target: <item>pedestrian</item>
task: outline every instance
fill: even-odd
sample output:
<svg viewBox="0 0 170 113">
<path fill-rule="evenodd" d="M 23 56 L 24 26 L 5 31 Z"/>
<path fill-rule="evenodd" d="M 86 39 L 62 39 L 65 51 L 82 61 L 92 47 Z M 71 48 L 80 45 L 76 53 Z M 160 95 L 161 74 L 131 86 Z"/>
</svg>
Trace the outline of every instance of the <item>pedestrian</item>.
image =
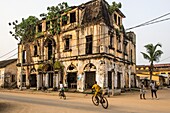
<svg viewBox="0 0 170 113">
<path fill-rule="evenodd" d="M 62 82 L 60 80 L 59 88 L 60 86 L 60 88 L 59 92 L 60 90 L 59 94 L 61 100 L 62 96 L 65 100 L 66 98 L 66 96 L 64 92 L 64 87 Z"/>
<path fill-rule="evenodd" d="M 140 86 L 140 99 L 146 99 L 145 96 L 146 90 L 144 89 L 146 89 L 143 82 L 142 82 Z"/>
<path fill-rule="evenodd" d="M 155 98 L 158 99 L 157 96 L 157 90 L 155 82 L 152 80 L 150 84 L 151 92 L 152 99 L 154 99 L 153 95 L 155 95 Z"/>
</svg>

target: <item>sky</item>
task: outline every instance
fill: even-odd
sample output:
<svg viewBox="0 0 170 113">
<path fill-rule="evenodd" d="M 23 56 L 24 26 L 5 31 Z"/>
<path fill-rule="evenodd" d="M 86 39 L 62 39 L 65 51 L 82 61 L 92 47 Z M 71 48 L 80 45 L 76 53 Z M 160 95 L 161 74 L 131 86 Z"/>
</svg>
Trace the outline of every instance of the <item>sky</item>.
<svg viewBox="0 0 170 113">
<path fill-rule="evenodd" d="M 1 16 L 0 21 L 0 60 L 5 60 L 13 58 L 17 58 L 17 45 L 18 41 L 13 38 L 9 33 L 9 31 L 13 29 L 7 24 L 16 20 L 20 22 L 22 18 L 26 18 L 25 19 L 29 16 L 35 16 L 39 18 L 40 13 L 47 13 L 47 7 L 50 6 L 56 6 L 60 3 L 65 2 L 67 2 L 69 6 L 77 6 L 83 3 L 85 3 L 89 1 L 90 0 L 35 0 L 2 0 L 4 1 L 0 1 L 0 12 Z M 145 60 L 140 52 L 146 52 L 146 49 L 143 47 L 148 44 L 154 44 L 154 45 L 158 43 L 162 44 L 162 48 L 157 48 L 160 49 L 164 52 L 160 59 L 160 62 L 155 62 L 160 64 L 165 63 L 170 63 L 170 20 L 166 20 L 168 21 L 165 21 L 133 29 L 131 29 L 136 35 L 136 64 L 139 65 L 147 65 L 150 63 L 146 60 Z M 148 21 L 161 16 L 165 14 L 170 13 L 170 0 L 105 0 L 110 4 L 114 1 L 118 3 L 121 2 L 122 6 L 121 10 L 124 15 L 127 17 L 123 19 L 123 24 L 125 28 L 125 29 L 130 28 Z M 165 17 L 160 19 L 163 19 L 170 18 L 170 14 Z M 7 55 L 5 54 L 10 53 Z"/>
</svg>

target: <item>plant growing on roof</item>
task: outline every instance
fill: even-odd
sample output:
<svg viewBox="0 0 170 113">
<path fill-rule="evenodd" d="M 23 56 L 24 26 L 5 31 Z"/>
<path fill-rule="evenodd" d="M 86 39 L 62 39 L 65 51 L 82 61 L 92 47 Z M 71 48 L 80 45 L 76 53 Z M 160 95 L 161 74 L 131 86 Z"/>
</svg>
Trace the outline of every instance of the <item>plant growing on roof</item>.
<svg viewBox="0 0 170 113">
<path fill-rule="evenodd" d="M 39 64 L 38 69 L 38 71 L 42 71 L 43 65 L 44 64 Z"/>
<path fill-rule="evenodd" d="M 118 29 L 116 29 L 116 35 L 119 39 L 120 37 L 120 30 Z"/>
<path fill-rule="evenodd" d="M 47 7 L 47 9 L 48 13 L 46 15 L 45 13 L 41 14 L 40 13 L 40 17 L 46 18 L 47 21 L 51 21 L 51 25 L 49 31 L 51 34 L 56 35 L 54 34 L 59 34 L 61 30 L 60 25 L 60 21 L 62 17 L 61 14 L 62 14 L 69 11 L 70 9 L 67 3 L 68 2 L 64 2 L 59 4 L 57 5 L 59 6 L 55 6 Z M 68 19 L 68 17 L 64 17 L 62 18 Z"/>
<path fill-rule="evenodd" d="M 109 7 L 109 13 L 112 14 L 116 9 L 120 9 L 122 6 L 123 5 L 119 2 L 120 3 L 112 2 L 111 6 L 110 4 Z"/>
<path fill-rule="evenodd" d="M 63 66 L 65 65 L 61 64 L 61 62 L 57 60 L 56 62 L 55 60 L 54 67 L 55 70 L 62 69 L 65 67 Z"/>
</svg>

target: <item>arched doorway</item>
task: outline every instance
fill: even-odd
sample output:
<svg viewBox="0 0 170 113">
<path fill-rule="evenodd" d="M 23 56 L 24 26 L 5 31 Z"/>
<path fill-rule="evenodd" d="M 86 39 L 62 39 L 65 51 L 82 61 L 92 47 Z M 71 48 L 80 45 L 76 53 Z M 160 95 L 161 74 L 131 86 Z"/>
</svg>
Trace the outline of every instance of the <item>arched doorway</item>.
<svg viewBox="0 0 170 113">
<path fill-rule="evenodd" d="M 91 63 L 87 64 L 84 68 L 85 74 L 85 88 L 87 89 L 91 89 L 96 80 L 96 66 L 95 66 Z"/>
<path fill-rule="evenodd" d="M 30 71 L 30 78 L 29 79 L 30 83 L 30 87 L 37 87 L 37 76 L 35 72 L 36 72 L 36 69 L 34 68 L 33 67 Z"/>
<path fill-rule="evenodd" d="M 76 88 L 77 90 L 77 70 L 75 65 L 72 64 L 68 66 L 67 71 L 67 80 L 68 88 L 74 88 L 75 89 Z"/>
</svg>

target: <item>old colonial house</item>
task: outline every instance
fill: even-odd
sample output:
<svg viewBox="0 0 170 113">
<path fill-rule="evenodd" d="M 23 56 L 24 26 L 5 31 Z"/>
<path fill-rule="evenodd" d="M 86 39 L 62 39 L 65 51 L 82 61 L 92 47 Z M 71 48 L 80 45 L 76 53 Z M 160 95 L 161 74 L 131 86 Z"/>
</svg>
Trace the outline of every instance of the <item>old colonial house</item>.
<svg viewBox="0 0 170 113">
<path fill-rule="evenodd" d="M 152 79 L 153 80 L 157 83 L 159 83 L 160 86 L 165 86 L 170 84 L 170 64 L 155 64 L 154 67 Z M 140 76 L 140 80 L 145 82 L 145 84 L 147 87 L 149 83 L 148 83 L 150 79 L 149 67 L 151 66 L 148 65 L 137 65 L 136 68 L 136 73 L 139 78 Z"/>
<path fill-rule="evenodd" d="M 17 59 L 9 59 L 11 60 L 6 60 L 0 61 L 0 87 L 7 87 L 9 88 L 16 87 L 17 75 L 17 69 L 16 65 L 17 63 Z"/>
<path fill-rule="evenodd" d="M 18 69 L 18 73 L 22 72 L 21 71 L 21 61 L 23 61 L 23 67 L 22 82 L 23 86 L 28 87 L 35 87 L 40 90 L 42 87 L 53 88 L 59 86 L 59 81 L 62 81 L 69 89 L 73 88 L 81 92 L 91 88 L 96 80 L 102 88 L 107 87 L 111 90 L 113 94 L 116 92 L 121 92 L 121 89 L 135 87 L 136 69 L 136 37 L 134 32 L 125 32 L 122 22 L 122 19 L 126 17 L 119 9 L 115 10 L 111 15 L 108 9 L 109 4 L 104 0 L 93 0 L 91 1 L 78 6 L 71 7 L 72 9 L 66 13 L 61 14 L 66 15 L 69 19 L 61 21 L 61 32 L 57 35 L 51 35 L 47 30 L 49 29 L 48 25 L 53 23 L 43 18 L 38 24 L 36 29 L 37 33 L 36 40 L 32 42 L 24 44 L 24 50 L 25 51 L 21 52 L 21 44 L 19 44 Z M 18 79 L 18 87 L 20 83 Z M 17 77 L 20 77 L 19 73 Z"/>
</svg>

